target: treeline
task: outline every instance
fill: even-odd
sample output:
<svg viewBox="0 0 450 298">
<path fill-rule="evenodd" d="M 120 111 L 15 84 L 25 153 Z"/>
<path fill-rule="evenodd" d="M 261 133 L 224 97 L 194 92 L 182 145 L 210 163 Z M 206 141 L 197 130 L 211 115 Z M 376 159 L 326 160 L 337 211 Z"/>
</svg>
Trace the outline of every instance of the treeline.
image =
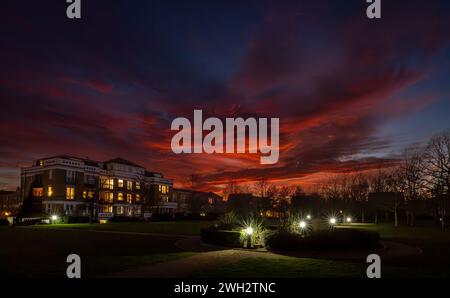
<svg viewBox="0 0 450 298">
<path fill-rule="evenodd" d="M 325 212 L 340 210 L 356 213 L 360 220 L 364 221 L 370 213 L 376 223 L 383 214 L 384 219 L 392 213 L 394 224 L 398 225 L 399 211 L 406 220 L 407 224 L 414 225 L 418 215 L 424 215 L 432 217 L 444 228 L 450 205 L 450 131 L 446 131 L 432 137 L 426 144 L 408 147 L 398 159 L 396 166 L 370 171 L 331 175 L 325 179 L 313 190 L 306 196 L 300 186 L 283 186 L 279 187 L 265 179 L 261 179 L 252 185 L 240 185 L 234 182 L 229 183 L 224 192 L 225 196 L 237 193 L 250 193 L 260 198 L 259 211 L 263 213 L 282 218 L 290 209 L 292 212 L 292 203 L 311 202 L 305 197 L 314 198 L 315 204 L 314 208 Z"/>
</svg>

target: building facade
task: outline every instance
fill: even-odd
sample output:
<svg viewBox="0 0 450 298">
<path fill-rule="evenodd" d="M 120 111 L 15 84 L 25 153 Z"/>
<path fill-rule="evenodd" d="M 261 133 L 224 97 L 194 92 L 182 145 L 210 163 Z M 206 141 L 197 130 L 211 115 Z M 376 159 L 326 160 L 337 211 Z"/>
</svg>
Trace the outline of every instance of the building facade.
<svg viewBox="0 0 450 298">
<path fill-rule="evenodd" d="M 173 180 L 165 178 L 161 173 L 148 172 L 145 168 L 124 159 L 118 158 L 102 162 L 62 155 L 40 159 L 35 161 L 32 166 L 21 169 L 21 197 L 23 201 L 31 201 L 39 206 L 43 212 L 49 214 L 79 216 L 92 216 L 99 219 L 105 219 L 117 216 L 134 217 L 150 217 L 155 213 L 175 213 L 177 204 L 172 199 Z"/>
<path fill-rule="evenodd" d="M 20 191 L 18 188 L 16 191 L 12 191 L 0 190 L 0 217 L 4 217 L 5 218 L 11 215 L 16 214 L 19 209 L 21 205 L 20 195 Z"/>
</svg>

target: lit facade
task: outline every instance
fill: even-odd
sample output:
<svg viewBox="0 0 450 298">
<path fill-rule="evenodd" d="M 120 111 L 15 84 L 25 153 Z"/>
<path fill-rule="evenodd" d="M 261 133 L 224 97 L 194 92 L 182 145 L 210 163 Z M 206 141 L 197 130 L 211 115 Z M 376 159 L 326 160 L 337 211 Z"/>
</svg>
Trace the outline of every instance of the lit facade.
<svg viewBox="0 0 450 298">
<path fill-rule="evenodd" d="M 48 214 L 79 216 L 93 216 L 99 219 L 107 219 L 115 216 L 136 217 L 150 217 L 156 213 L 176 213 L 177 203 L 172 201 L 172 192 L 173 180 L 165 178 L 161 173 L 149 172 L 143 167 L 123 159 L 119 158 L 103 162 L 95 161 L 68 156 L 55 156 L 36 160 L 31 167 L 21 168 L 21 194 L 22 200 L 30 200 L 39 205 L 42 211 Z"/>
</svg>

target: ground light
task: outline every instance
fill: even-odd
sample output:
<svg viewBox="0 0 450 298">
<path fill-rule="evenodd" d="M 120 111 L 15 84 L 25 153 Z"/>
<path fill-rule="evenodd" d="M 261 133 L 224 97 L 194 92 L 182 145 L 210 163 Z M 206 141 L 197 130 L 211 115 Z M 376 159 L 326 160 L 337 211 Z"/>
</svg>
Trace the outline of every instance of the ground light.
<svg viewBox="0 0 450 298">
<path fill-rule="evenodd" d="M 51 219 L 53 223 L 57 222 L 55 221 L 58 220 L 58 216 L 57 215 L 53 215 L 52 214 Z"/>
<path fill-rule="evenodd" d="M 253 228 L 251 227 L 247 227 L 244 231 L 246 235 L 252 235 L 253 233 Z"/>
<path fill-rule="evenodd" d="M 346 220 L 347 223 L 351 223 L 352 222 L 352 218 L 351 217 L 347 217 Z"/>
<path fill-rule="evenodd" d="M 335 225 L 336 223 L 336 218 L 335 217 L 331 217 L 329 220 L 329 222 L 331 225 Z"/>
<path fill-rule="evenodd" d="M 305 229 L 307 225 L 308 224 L 304 221 L 300 221 L 299 224 L 300 229 Z"/>
</svg>

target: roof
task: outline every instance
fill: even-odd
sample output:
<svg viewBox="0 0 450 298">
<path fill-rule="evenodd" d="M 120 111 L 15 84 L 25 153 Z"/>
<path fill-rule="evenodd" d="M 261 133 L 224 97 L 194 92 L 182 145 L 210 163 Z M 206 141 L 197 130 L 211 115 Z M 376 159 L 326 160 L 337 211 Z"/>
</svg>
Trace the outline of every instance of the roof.
<svg viewBox="0 0 450 298">
<path fill-rule="evenodd" d="M 141 168 L 145 168 L 141 166 L 130 161 L 126 160 L 122 158 L 116 158 L 103 162 L 106 164 L 111 163 L 115 163 L 127 165 Z"/>
</svg>

